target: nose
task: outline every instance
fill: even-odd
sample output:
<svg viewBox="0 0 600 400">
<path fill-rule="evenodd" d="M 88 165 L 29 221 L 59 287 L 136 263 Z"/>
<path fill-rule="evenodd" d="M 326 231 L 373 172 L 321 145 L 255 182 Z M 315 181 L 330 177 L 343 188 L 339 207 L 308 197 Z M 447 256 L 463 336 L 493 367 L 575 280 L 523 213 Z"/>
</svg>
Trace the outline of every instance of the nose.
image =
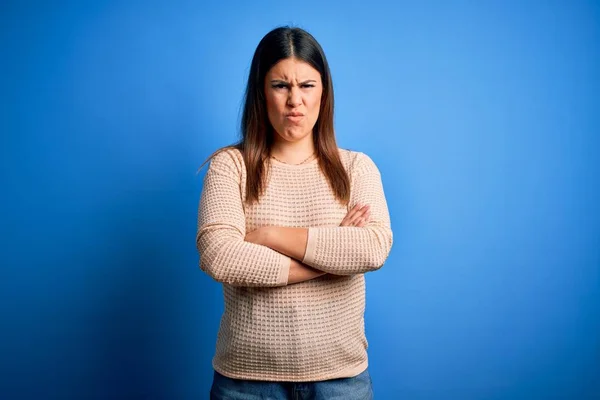
<svg viewBox="0 0 600 400">
<path fill-rule="evenodd" d="M 299 88 L 293 87 L 289 90 L 289 94 L 287 102 L 290 107 L 296 107 L 300 105 L 301 105 L 302 101 L 300 90 Z"/>
</svg>

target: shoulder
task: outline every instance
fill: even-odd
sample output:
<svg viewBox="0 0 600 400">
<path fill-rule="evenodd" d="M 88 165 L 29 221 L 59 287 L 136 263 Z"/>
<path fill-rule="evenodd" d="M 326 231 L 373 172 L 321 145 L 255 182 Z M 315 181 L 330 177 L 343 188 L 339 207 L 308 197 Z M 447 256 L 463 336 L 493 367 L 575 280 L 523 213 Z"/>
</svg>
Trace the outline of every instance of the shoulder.
<svg viewBox="0 0 600 400">
<path fill-rule="evenodd" d="M 339 152 L 342 163 L 350 175 L 355 176 L 361 175 L 365 173 L 374 173 L 379 174 L 379 170 L 372 158 L 363 152 L 355 151 L 339 148 Z"/>
<path fill-rule="evenodd" d="M 237 180 L 239 180 L 245 171 L 245 165 L 241 151 L 236 148 L 230 147 L 225 147 L 216 151 L 211 159 L 208 171 L 211 173 L 216 173 L 228 176 Z"/>
</svg>

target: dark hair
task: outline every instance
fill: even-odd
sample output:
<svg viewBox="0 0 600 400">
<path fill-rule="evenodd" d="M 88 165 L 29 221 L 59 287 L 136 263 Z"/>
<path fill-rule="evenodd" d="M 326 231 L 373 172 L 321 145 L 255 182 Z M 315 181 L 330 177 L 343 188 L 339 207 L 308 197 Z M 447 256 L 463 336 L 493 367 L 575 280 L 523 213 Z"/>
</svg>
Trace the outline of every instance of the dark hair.
<svg viewBox="0 0 600 400">
<path fill-rule="evenodd" d="M 246 191 L 246 202 L 250 204 L 258 200 L 266 185 L 265 165 L 270 162 L 270 149 L 273 142 L 273 128 L 268 118 L 264 88 L 266 74 L 276 64 L 283 59 L 294 58 L 308 63 L 320 73 L 323 87 L 319 115 L 313 130 L 314 145 L 320 168 L 327 179 L 336 198 L 343 204 L 347 204 L 350 196 L 350 180 L 340 159 L 334 132 L 334 99 L 331 75 L 325 55 L 321 47 L 314 37 L 303 29 L 285 26 L 276 28 L 264 36 L 257 46 L 252 61 L 245 93 L 243 113 L 241 123 L 241 138 L 239 142 L 222 148 L 213 153 L 202 165 L 222 151 L 229 149 L 237 149 L 242 153 L 247 172 Z"/>
</svg>

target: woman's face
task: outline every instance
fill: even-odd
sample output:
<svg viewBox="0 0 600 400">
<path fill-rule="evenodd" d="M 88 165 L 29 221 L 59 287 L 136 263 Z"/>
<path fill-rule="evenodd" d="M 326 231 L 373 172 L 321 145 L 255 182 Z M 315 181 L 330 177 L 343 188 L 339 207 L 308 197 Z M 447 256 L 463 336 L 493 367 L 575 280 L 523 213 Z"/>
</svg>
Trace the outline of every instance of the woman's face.
<svg viewBox="0 0 600 400">
<path fill-rule="evenodd" d="M 265 84 L 266 105 L 269 119 L 272 126 L 281 139 L 291 142 L 295 142 L 303 139 L 312 134 L 312 130 L 319 116 L 322 92 L 322 85 L 320 73 L 307 63 L 293 58 L 288 58 L 280 61 L 271 68 L 266 75 Z"/>
</svg>

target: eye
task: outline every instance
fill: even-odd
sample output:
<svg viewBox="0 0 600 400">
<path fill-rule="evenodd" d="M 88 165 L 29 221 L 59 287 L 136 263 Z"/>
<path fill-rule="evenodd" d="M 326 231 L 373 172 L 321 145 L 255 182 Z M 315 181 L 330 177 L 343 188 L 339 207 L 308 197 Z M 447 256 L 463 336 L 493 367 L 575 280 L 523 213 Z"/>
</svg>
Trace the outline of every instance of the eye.
<svg viewBox="0 0 600 400">
<path fill-rule="evenodd" d="M 304 88 L 308 88 L 315 87 L 315 85 L 313 84 L 303 84 L 302 87 Z"/>
<path fill-rule="evenodd" d="M 273 88 L 282 89 L 287 87 L 287 85 L 282 83 L 278 83 L 280 84 L 276 84 L 272 85 Z"/>
</svg>

